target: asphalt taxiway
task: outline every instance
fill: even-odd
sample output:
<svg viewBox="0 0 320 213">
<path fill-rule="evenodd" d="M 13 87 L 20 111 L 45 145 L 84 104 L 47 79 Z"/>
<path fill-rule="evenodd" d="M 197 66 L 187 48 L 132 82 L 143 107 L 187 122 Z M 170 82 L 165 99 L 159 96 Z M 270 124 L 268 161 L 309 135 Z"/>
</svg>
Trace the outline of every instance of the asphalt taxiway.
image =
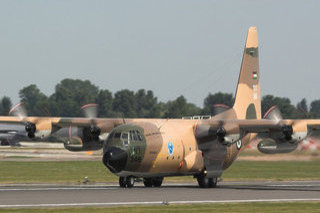
<svg viewBox="0 0 320 213">
<path fill-rule="evenodd" d="M 316 201 L 320 202 L 320 181 L 304 181 L 284 182 L 220 182 L 217 188 L 205 189 L 199 189 L 196 183 L 167 183 L 159 188 L 145 188 L 140 182 L 133 188 L 129 189 L 123 188 L 119 188 L 116 184 L 84 185 L 48 185 L 40 184 L 0 185 L 0 207 L 56 207 L 79 206 L 110 206 L 133 205 L 146 205 L 150 204 L 155 205 L 203 203 L 253 202 L 300 201 Z"/>
</svg>

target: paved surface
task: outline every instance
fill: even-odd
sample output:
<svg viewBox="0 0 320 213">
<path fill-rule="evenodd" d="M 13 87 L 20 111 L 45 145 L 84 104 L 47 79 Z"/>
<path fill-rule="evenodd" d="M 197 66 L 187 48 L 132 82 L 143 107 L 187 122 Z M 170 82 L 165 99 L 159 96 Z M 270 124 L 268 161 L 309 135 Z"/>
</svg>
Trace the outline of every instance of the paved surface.
<svg viewBox="0 0 320 213">
<path fill-rule="evenodd" d="M 42 149 L 40 145 L 33 147 L 21 147 L 15 148 L 0 146 L 0 159 L 3 161 L 42 161 L 46 160 L 51 161 L 51 160 L 55 161 L 68 160 L 101 160 L 102 156 L 101 151 L 76 152 L 72 152 L 67 150 L 63 148 L 57 149 L 59 148 L 54 148 L 46 147 Z"/>
<path fill-rule="evenodd" d="M 51 185 L 33 185 L 27 184 L 0 186 L 0 207 L 46 207 L 69 206 L 99 206 L 122 205 L 155 204 L 195 203 L 241 202 L 262 202 L 285 201 L 316 201 L 320 202 L 320 181 L 297 181 L 293 182 L 220 182 L 218 187 L 213 189 L 200 189 L 195 183 L 175 184 L 165 184 L 160 188 L 145 188 L 140 184 L 136 184 L 135 188 L 127 189 L 120 188 L 116 185 Z"/>
</svg>

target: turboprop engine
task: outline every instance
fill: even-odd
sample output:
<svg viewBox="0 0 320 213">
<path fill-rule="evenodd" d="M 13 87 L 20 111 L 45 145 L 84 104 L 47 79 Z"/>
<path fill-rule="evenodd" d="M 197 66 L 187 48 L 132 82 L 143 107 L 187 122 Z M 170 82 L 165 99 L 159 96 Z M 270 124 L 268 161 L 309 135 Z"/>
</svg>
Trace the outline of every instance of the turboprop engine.
<svg viewBox="0 0 320 213">
<path fill-rule="evenodd" d="M 39 138 L 41 139 L 46 138 L 51 135 L 52 131 L 52 125 L 50 120 L 36 120 L 38 121 L 30 122 L 26 122 L 25 125 L 25 131 L 26 131 L 29 138 Z"/>
<path fill-rule="evenodd" d="M 108 133 L 101 134 L 101 128 L 97 126 L 97 125 L 94 120 L 97 116 L 97 109 L 98 105 L 93 103 L 89 104 L 87 104 L 81 107 L 81 109 L 84 113 L 85 117 L 90 119 L 90 126 L 80 127 L 74 127 L 70 126 L 69 128 L 64 128 L 64 130 L 60 130 L 60 134 L 64 135 L 64 136 L 68 135 L 68 139 L 67 140 L 64 144 L 65 148 L 69 150 L 70 151 L 84 151 L 97 150 L 101 149 L 103 145 L 103 141 L 107 138 L 108 134 Z"/>
<path fill-rule="evenodd" d="M 90 129 L 93 127 L 86 127 L 82 128 L 76 127 L 69 127 L 58 131 L 57 135 L 59 138 L 59 136 L 68 134 L 69 135 L 64 142 L 64 146 L 67 150 L 72 151 L 87 151 L 98 150 L 102 148 L 103 142 L 101 139 L 100 131 L 99 130 L 101 129 L 94 129 L 96 128 Z"/>
<path fill-rule="evenodd" d="M 263 153 L 269 154 L 282 153 L 288 153 L 294 151 L 297 147 L 299 142 L 303 140 L 307 137 L 308 133 L 308 128 L 306 123 L 302 120 L 293 120 L 289 121 L 283 120 L 279 110 L 276 106 L 272 106 L 267 112 L 263 118 L 273 120 L 279 122 L 280 129 L 272 129 L 267 133 L 259 134 L 259 137 L 263 139 L 258 145 L 258 150 Z"/>
<path fill-rule="evenodd" d="M 29 117 L 27 120 L 27 112 L 25 108 L 23 103 L 18 103 L 14 107 L 13 106 L 9 112 L 9 115 L 13 115 L 20 119 L 24 124 L 25 128 L 26 134 L 29 138 L 41 138 L 39 139 L 47 138 L 53 132 L 51 120 L 45 118 L 41 118 Z"/>
</svg>

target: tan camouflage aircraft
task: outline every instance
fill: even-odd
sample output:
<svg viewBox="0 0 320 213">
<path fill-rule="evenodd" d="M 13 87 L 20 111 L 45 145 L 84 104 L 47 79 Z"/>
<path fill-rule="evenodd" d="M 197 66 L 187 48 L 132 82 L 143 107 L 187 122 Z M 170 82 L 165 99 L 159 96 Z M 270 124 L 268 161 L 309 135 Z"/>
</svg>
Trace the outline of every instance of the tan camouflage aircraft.
<svg viewBox="0 0 320 213">
<path fill-rule="evenodd" d="M 119 183 L 121 187 L 132 187 L 136 179 L 142 179 L 146 187 L 160 187 L 165 176 L 173 176 L 193 175 L 197 180 L 201 188 L 216 187 L 218 177 L 235 161 L 240 152 L 258 135 L 263 139 L 258 146 L 259 150 L 265 153 L 280 153 L 293 151 L 299 142 L 305 138 L 313 131 L 320 129 L 320 120 L 283 120 L 274 108 L 269 110 L 262 120 L 261 115 L 260 80 L 257 31 L 255 27 L 250 27 L 248 33 L 242 61 L 235 99 L 234 106 L 209 119 L 120 119 L 96 118 L 89 113 L 89 118 L 30 117 L 20 117 L 14 116 L 0 117 L 0 123 L 11 124 L 23 124 L 29 137 L 44 138 L 63 129 L 68 129 L 70 137 L 70 143 L 65 145 L 67 149 L 75 151 L 99 149 L 103 146 L 103 163 L 108 169 L 119 177 Z M 87 105 L 83 109 L 89 109 L 94 105 Z M 74 135 L 74 128 L 78 132 Z"/>
</svg>

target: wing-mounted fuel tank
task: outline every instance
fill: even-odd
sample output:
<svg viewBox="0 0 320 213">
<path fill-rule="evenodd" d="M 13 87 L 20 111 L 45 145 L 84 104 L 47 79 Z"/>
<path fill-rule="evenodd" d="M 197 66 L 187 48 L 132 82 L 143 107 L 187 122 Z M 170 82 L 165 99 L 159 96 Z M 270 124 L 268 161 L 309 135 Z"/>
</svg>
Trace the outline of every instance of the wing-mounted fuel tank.
<svg viewBox="0 0 320 213">
<path fill-rule="evenodd" d="M 263 153 L 266 154 L 273 154 L 284 153 L 288 153 L 293 151 L 297 148 L 298 144 L 299 143 L 281 142 L 277 141 L 271 138 L 265 138 L 267 139 L 263 139 L 258 145 L 258 150 Z"/>
<path fill-rule="evenodd" d="M 258 145 L 258 150 L 263 153 L 269 154 L 284 153 L 288 153 L 294 151 L 297 147 L 299 142 L 300 142 L 306 138 L 308 134 L 308 130 L 307 123 L 303 120 L 294 120 L 286 121 L 288 120 L 283 120 L 279 110 L 276 106 L 272 106 L 266 113 L 264 117 L 266 119 L 274 120 L 279 123 L 278 128 L 270 129 L 268 133 L 260 133 L 259 136 L 262 140 Z"/>
</svg>

